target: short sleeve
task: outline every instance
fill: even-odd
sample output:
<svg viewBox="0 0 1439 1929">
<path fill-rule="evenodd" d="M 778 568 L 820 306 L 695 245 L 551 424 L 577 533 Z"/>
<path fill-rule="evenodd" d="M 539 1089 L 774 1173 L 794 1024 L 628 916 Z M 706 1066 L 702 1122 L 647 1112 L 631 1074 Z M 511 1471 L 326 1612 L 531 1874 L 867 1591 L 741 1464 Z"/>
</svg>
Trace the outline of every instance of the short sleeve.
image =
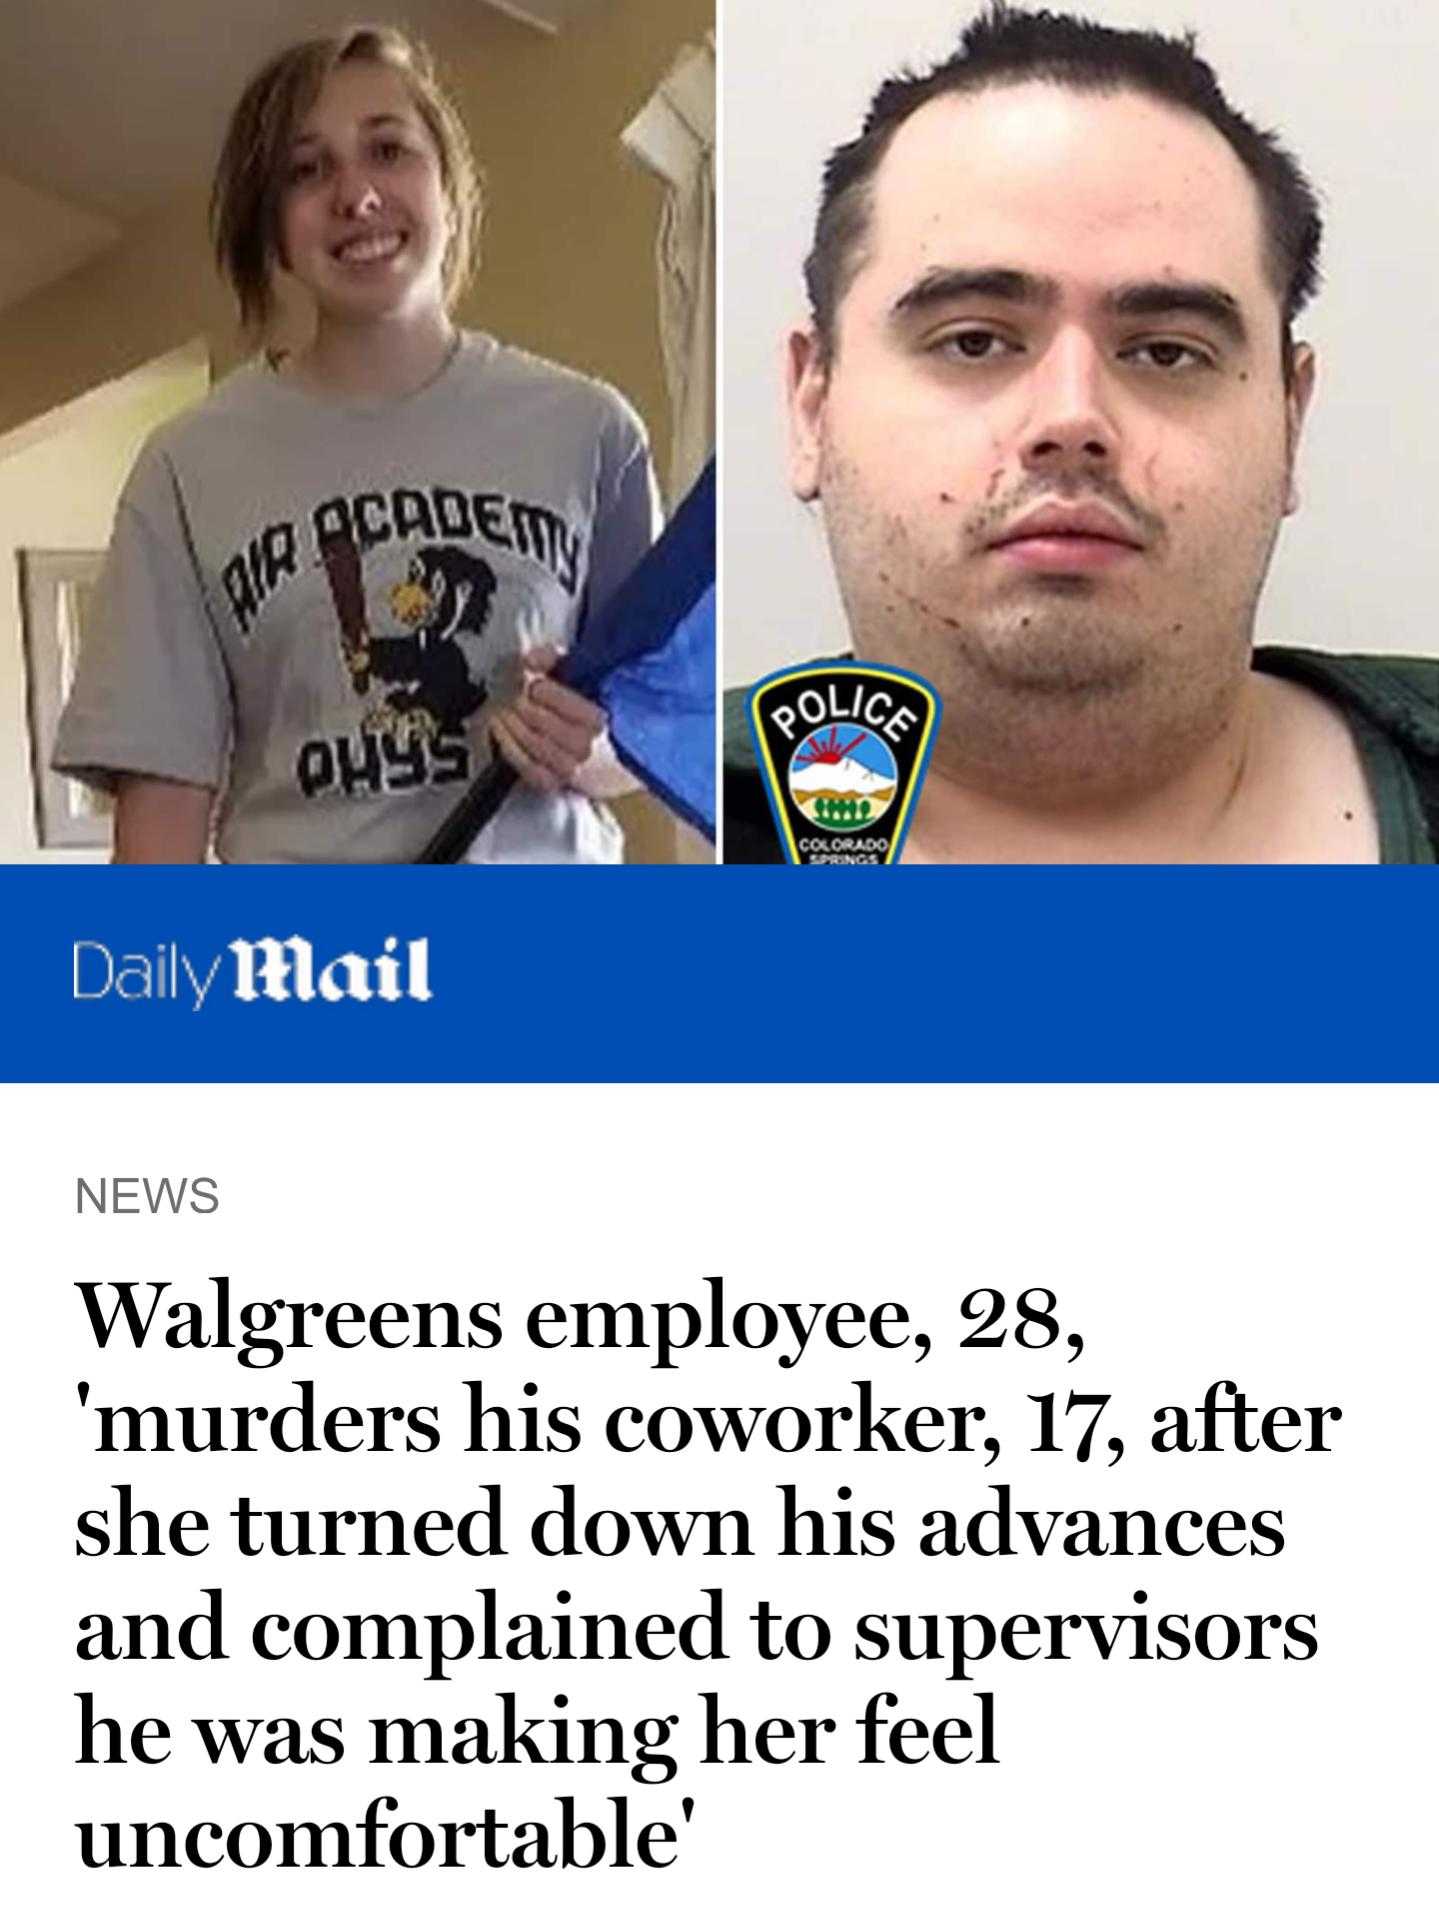
<svg viewBox="0 0 1439 1929">
<path fill-rule="evenodd" d="M 147 775 L 218 789 L 223 778 L 233 710 L 229 679 L 187 528 L 178 479 L 164 452 L 152 446 L 142 453 L 122 495 L 106 559 L 95 592 L 83 653 L 57 734 L 52 760 L 55 770 L 109 790 L 121 774 Z"/>
<path fill-rule="evenodd" d="M 586 614 L 591 621 L 605 606 L 654 543 L 663 524 L 663 512 L 644 428 L 632 408 L 617 396 L 602 434 L 599 481 L 586 591 Z"/>
</svg>

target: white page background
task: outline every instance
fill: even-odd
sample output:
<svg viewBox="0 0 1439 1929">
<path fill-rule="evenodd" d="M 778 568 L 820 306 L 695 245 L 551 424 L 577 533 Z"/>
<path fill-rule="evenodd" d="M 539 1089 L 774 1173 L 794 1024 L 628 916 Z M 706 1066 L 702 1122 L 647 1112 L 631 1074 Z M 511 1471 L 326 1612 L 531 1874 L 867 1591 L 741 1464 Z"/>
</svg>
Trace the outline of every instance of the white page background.
<svg viewBox="0 0 1439 1929">
<path fill-rule="evenodd" d="M 1431 1390 L 1436 1318 L 1431 1094 L 1407 1090 L 462 1089 L 314 1088 L 12 1091 L 7 1657 L 12 1918 L 126 1924 L 355 1922 L 772 1923 L 800 1913 L 844 1925 L 921 1912 L 998 1924 L 1416 1920 L 1421 1844 L 1429 1832 Z M 87 1871 L 79 1865 L 77 1819 L 349 1820 L 389 1792 L 402 1819 L 545 1818 L 567 1790 L 590 1817 L 626 1793 L 636 1817 L 680 1824 L 675 1866 L 655 1872 L 486 1870 L 366 1871 Z M 725 1587 L 728 1663 L 457 1664 L 448 1684 L 405 1662 L 261 1664 L 247 1653 L 246 1620 L 266 1611 L 466 1612 L 489 1584 L 507 1611 L 549 1611 L 563 1586 L 578 1610 L 692 1614 L 705 1586 Z M 236 1299 L 500 1300 L 508 1338 L 493 1354 L 313 1350 L 263 1372 L 240 1369 L 233 1353 L 94 1347 L 74 1278 L 166 1278 L 203 1304 L 215 1272 L 230 1274 Z M 988 1662 L 967 1687 L 934 1662 L 853 1662 L 848 1623 L 861 1611 L 1123 1614 L 1139 1587 L 1155 1612 L 1318 1614 L 1319 1657 L 1306 1663 Z M 901 1300 L 935 1343 L 928 1358 L 812 1346 L 793 1371 L 739 1350 L 692 1352 L 670 1373 L 635 1355 L 531 1350 L 520 1321 L 536 1300 L 693 1298 L 707 1273 L 724 1273 L 729 1300 Z M 599 1416 L 617 1405 L 841 1401 L 860 1376 L 890 1405 L 984 1404 L 1005 1449 L 992 1469 L 976 1454 L 615 1456 L 599 1441 Z M 922 1559 L 907 1548 L 923 1509 L 984 1507 L 1000 1479 L 1029 1508 L 1282 1509 L 1288 1548 L 1277 1559 Z M 316 1380 L 320 1404 L 439 1405 L 447 1444 L 434 1454 L 98 1455 L 74 1383 L 91 1381 L 93 1401 L 280 1405 L 299 1376 Z M 675 1779 L 647 1788 L 621 1767 L 378 1767 L 366 1759 L 369 1714 L 491 1715 L 503 1687 L 530 1713 L 678 1713 Z M 275 1507 L 470 1507 L 485 1480 L 503 1482 L 507 1559 L 249 1560 L 221 1552 L 235 1494 Z M 757 1556 L 543 1560 L 528 1551 L 524 1525 L 568 1481 L 590 1507 L 746 1507 Z M 1342 1406 L 1331 1454 L 1156 1456 L 1146 1446 L 1152 1412 L 1228 1376 L 1260 1405 Z M 998 1766 L 858 1767 L 854 1717 L 877 1690 L 900 1696 L 899 1714 L 974 1715 L 973 1687 L 995 1691 Z M 77 1662 L 75 1620 L 89 1610 L 191 1612 L 217 1584 L 225 1598 L 227 1662 Z M 218 1551 L 199 1559 L 76 1559 L 74 1517 L 128 1479 L 138 1506 L 209 1511 Z M 343 1717 L 351 1752 L 339 1766 L 209 1768 L 186 1719 L 197 1715 Z M 735 1715 L 836 1716 L 827 1766 L 699 1766 L 697 1696 L 708 1689 Z M 458 1445 L 465 1378 L 482 1378 L 491 1399 L 579 1404 L 590 1444 L 574 1455 L 463 1454 Z M 778 1559 L 771 1554 L 781 1481 L 810 1505 L 893 1508 L 901 1547 L 885 1559 Z M 960 1350 L 959 1297 L 977 1287 L 1055 1289 L 1062 1329 L 1084 1335 L 1085 1353 Z M 211 1217 L 76 1216 L 75 1179 L 109 1174 L 214 1176 L 223 1206 Z M 1098 1432 L 1129 1443 L 1118 1468 L 1029 1453 L 1036 1390 L 1111 1392 Z M 79 1691 L 122 1722 L 162 1714 L 175 1729 L 173 1760 L 159 1768 L 76 1766 Z M 745 1613 L 760 1598 L 831 1619 L 835 1648 L 814 1664 L 754 1661 Z"/>
</svg>

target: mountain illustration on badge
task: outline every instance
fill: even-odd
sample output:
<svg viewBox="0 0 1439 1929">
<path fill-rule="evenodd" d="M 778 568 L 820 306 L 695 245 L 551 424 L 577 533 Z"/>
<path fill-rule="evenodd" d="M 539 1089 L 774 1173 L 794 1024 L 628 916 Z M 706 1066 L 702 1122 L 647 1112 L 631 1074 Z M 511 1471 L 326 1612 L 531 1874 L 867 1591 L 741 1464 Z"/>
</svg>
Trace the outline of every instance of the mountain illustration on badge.
<svg viewBox="0 0 1439 1929">
<path fill-rule="evenodd" d="M 766 789 L 787 862 L 798 864 L 892 864 L 899 860 L 927 764 L 941 709 L 939 695 L 924 678 L 888 666 L 848 660 L 818 662 L 774 674 L 751 688 L 747 710 Z"/>
</svg>

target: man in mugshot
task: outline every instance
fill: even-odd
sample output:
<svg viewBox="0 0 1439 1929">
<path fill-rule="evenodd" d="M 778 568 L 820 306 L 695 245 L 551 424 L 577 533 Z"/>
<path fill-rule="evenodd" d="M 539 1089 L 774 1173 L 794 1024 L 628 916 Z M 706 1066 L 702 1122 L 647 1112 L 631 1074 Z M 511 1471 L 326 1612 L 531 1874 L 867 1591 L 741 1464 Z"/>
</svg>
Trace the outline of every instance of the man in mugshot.
<svg viewBox="0 0 1439 1929">
<path fill-rule="evenodd" d="M 860 134 L 829 157 L 806 275 L 811 319 L 788 342 L 791 487 L 820 509 L 856 657 L 917 672 L 938 688 L 944 715 L 904 855 L 907 862 L 1434 862 L 1439 841 L 1439 662 L 1254 648 L 1255 611 L 1282 520 L 1296 508 L 1295 465 L 1316 367 L 1294 324 L 1318 284 L 1321 225 L 1315 191 L 1285 147 L 1232 108 L 1190 41 L 994 4 L 972 23 L 948 61 L 881 86 Z M 776 862 L 780 853 L 739 705 L 732 705 L 726 777 L 726 860 Z"/>
</svg>

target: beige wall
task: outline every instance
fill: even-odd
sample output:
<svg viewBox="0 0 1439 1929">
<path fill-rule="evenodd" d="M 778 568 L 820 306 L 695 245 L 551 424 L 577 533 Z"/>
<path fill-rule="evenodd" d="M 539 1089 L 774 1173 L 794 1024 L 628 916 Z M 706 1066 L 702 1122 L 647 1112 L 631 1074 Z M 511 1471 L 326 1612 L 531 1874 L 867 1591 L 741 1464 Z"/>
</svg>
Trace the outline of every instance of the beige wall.
<svg viewBox="0 0 1439 1929">
<path fill-rule="evenodd" d="M 616 0 L 551 42 L 502 19 L 469 50 L 446 55 L 488 183 L 489 207 L 480 274 L 462 311 L 465 319 L 569 364 L 606 376 L 631 396 L 649 424 L 657 448 L 668 447 L 669 421 L 657 327 L 655 241 L 662 196 L 657 182 L 619 147 L 619 136 L 663 76 L 679 47 L 699 40 L 713 22 L 713 0 Z"/>
<path fill-rule="evenodd" d="M 551 39 L 487 10 L 460 43 L 435 42 L 435 53 L 460 105 L 488 180 L 488 210 L 480 274 L 460 309 L 460 320 L 612 381 L 629 395 L 647 420 L 656 448 L 668 447 L 669 421 L 657 327 L 655 243 L 662 198 L 660 185 L 619 146 L 619 134 L 662 76 L 679 46 L 699 39 L 713 22 L 712 0 L 614 0 L 591 18 Z M 217 377 L 249 353 L 234 328 L 230 303 L 211 266 L 205 232 L 206 184 L 198 183 L 129 234 L 113 252 L 0 314 L 0 435 L 199 336 L 207 343 Z M 643 800 L 624 806 L 632 858 L 648 862 L 674 855 L 669 817 Z M 16 672 L 9 638 L 0 635 L 0 699 L 7 703 Z M 0 502 L 0 552 L 15 546 Z M 67 547 L 58 529 L 25 542 Z M 0 781 L 10 786 L 14 774 L 8 754 Z"/>
<path fill-rule="evenodd" d="M 130 372 L 199 336 L 209 344 L 217 371 L 235 362 L 237 351 L 224 294 L 209 271 L 203 238 L 204 194 L 194 192 L 130 231 L 119 248 L 0 312 L 0 435 Z"/>
<path fill-rule="evenodd" d="M 116 497 L 143 440 L 154 427 L 205 393 L 209 382 L 204 344 L 194 344 L 91 395 L 27 429 L 0 439 L 0 622 L 0 862 L 83 861 L 90 853 L 40 853 L 34 818 L 18 573 L 14 553 L 21 548 L 100 550 L 108 542 Z"/>
</svg>

